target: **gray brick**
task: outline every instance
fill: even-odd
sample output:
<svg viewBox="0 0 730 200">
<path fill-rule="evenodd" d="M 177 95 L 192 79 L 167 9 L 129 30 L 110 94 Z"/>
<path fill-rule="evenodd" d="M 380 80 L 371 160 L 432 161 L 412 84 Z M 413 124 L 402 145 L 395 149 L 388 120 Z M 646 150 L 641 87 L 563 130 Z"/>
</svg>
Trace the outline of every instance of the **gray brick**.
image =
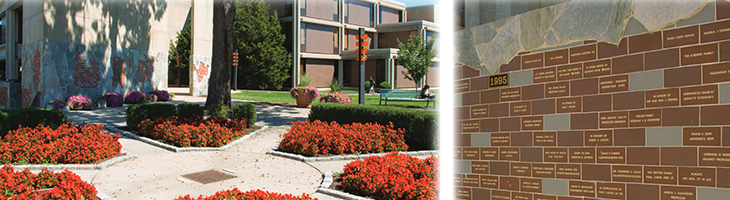
<svg viewBox="0 0 730 200">
<path fill-rule="evenodd" d="M 533 71 L 531 70 L 521 70 L 523 71 L 518 71 L 510 72 L 509 75 L 509 85 L 510 87 L 533 84 L 532 83 L 533 77 Z"/>
<path fill-rule="evenodd" d="M 635 35 L 636 34 L 648 32 L 644 25 L 639 22 L 633 17 L 631 17 L 628 22 L 626 26 L 623 36 Z"/>
<path fill-rule="evenodd" d="M 559 114 L 555 115 L 545 115 L 544 118 L 544 130 L 569 130 L 570 128 L 570 115 L 568 114 Z"/>
<path fill-rule="evenodd" d="M 729 196 L 730 198 L 730 190 L 726 189 L 710 188 L 701 187 L 697 187 L 697 199 L 702 200 L 723 200 L 728 199 Z"/>
<path fill-rule="evenodd" d="M 647 146 L 682 146 L 682 127 L 650 127 L 645 129 L 646 131 L 646 142 Z"/>
<path fill-rule="evenodd" d="M 681 27 L 684 26 L 697 24 L 714 21 L 715 19 L 715 4 L 713 3 L 707 3 L 704 8 L 703 8 L 695 15 L 687 19 L 681 20 L 676 23 L 677 27 Z"/>
<path fill-rule="evenodd" d="M 459 107 L 463 105 L 461 105 L 462 99 L 462 94 L 455 94 L 454 97 L 454 102 L 453 100 L 454 107 Z"/>
<path fill-rule="evenodd" d="M 653 70 L 649 71 L 634 73 L 629 73 L 629 91 L 648 90 L 662 88 L 664 87 L 663 84 L 664 83 L 663 78 L 663 70 Z"/>
<path fill-rule="evenodd" d="M 542 188 L 543 186 L 543 193 L 545 194 L 558 195 L 562 195 L 566 196 L 569 195 L 569 181 L 567 180 L 555 179 L 543 179 Z"/>
<path fill-rule="evenodd" d="M 719 84 L 718 93 L 718 99 L 719 103 L 723 104 L 724 103 L 730 103 L 730 83 L 721 83 L 723 84 Z"/>
<path fill-rule="evenodd" d="M 496 74 L 500 73 L 500 69 L 498 66 L 494 73 L 491 73 L 491 71 L 485 67 L 483 65 L 480 69 L 480 76 L 486 76 L 494 74 Z"/>
<path fill-rule="evenodd" d="M 454 172 L 457 173 L 471 173 L 471 161 L 469 160 L 455 160 L 454 167 Z"/>
<path fill-rule="evenodd" d="M 471 134 L 471 146 L 476 147 L 491 146 L 491 140 L 490 133 L 477 133 L 475 134 Z"/>
</svg>

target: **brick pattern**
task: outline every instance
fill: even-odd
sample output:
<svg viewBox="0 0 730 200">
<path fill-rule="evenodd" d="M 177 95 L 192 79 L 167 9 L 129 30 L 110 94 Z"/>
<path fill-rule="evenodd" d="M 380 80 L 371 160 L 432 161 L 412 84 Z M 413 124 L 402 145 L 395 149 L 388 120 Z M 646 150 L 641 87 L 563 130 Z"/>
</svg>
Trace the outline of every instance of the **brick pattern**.
<svg viewBox="0 0 730 200">
<path fill-rule="evenodd" d="M 730 105 L 721 100 L 730 95 L 724 92 L 730 80 L 730 35 L 726 32 L 730 27 L 730 17 L 721 17 L 719 10 L 716 21 L 667 29 L 658 32 L 623 37 L 618 45 L 584 40 L 585 45 L 552 50 L 548 52 L 518 54 L 508 63 L 500 67 L 500 73 L 532 74 L 533 84 L 493 88 L 476 85 L 488 81 L 489 75 L 458 77 L 457 82 L 466 80 L 472 83 L 468 89 L 457 92 L 470 98 L 467 102 L 470 115 L 462 115 L 457 121 L 456 135 L 460 138 L 474 134 L 489 134 L 490 142 L 462 139 L 456 150 L 456 160 L 469 164 L 470 173 L 457 173 L 457 196 L 463 199 L 541 199 L 699 199 L 700 187 L 730 191 L 730 116 Z M 631 88 L 630 74 L 646 71 L 660 72 L 659 86 L 644 90 Z M 718 2 L 718 9 L 730 6 L 730 4 Z"/>
<path fill-rule="evenodd" d="M 112 71 L 113 69 L 112 84 L 115 88 L 116 87 L 120 84 L 123 88 L 125 82 L 126 76 L 124 69 L 126 64 L 125 64 L 124 60 L 117 56 L 114 56 L 112 60 Z"/>
<path fill-rule="evenodd" d="M 8 100 L 8 87 L 0 87 L 0 108 L 7 108 Z"/>
<path fill-rule="evenodd" d="M 90 66 L 86 66 L 86 59 L 82 58 L 81 53 L 77 53 L 75 57 L 76 64 L 74 68 L 74 85 L 75 85 L 81 88 L 97 88 L 100 81 L 99 72 L 99 63 L 95 60 L 90 63 Z"/>
<path fill-rule="evenodd" d="M 40 78 L 41 60 L 41 55 L 39 51 L 36 51 L 35 55 L 34 55 L 32 67 L 33 75 L 33 80 L 35 85 L 35 89 L 38 90 L 41 84 L 40 82 Z"/>
<path fill-rule="evenodd" d="M 136 78 L 138 82 L 149 82 L 151 79 L 152 73 L 154 70 L 154 59 L 155 58 L 151 57 L 147 60 L 139 60 L 138 63 L 138 67 L 136 75 Z"/>
</svg>

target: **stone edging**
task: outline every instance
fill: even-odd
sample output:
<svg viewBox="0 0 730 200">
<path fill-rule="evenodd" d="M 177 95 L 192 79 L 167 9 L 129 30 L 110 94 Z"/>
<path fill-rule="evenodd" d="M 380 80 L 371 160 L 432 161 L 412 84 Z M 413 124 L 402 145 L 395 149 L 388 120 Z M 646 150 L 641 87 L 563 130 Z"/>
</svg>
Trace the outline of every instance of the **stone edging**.
<svg viewBox="0 0 730 200">
<path fill-rule="evenodd" d="M 320 186 L 317 190 L 316 192 L 322 193 L 328 195 L 339 198 L 343 199 L 352 200 L 369 200 L 370 198 L 363 197 L 351 194 L 341 191 L 330 189 L 329 188 L 334 181 L 333 176 L 334 173 L 341 173 L 344 171 L 340 170 L 339 171 L 329 172 L 325 172 L 323 176 L 323 180 Z"/>
<path fill-rule="evenodd" d="M 278 146 L 269 150 L 266 154 L 283 157 L 291 159 L 298 160 L 304 162 L 334 161 L 339 160 L 355 160 L 367 158 L 373 156 L 383 156 L 389 153 L 360 154 L 358 155 L 337 155 L 325 157 L 306 157 L 301 155 L 277 151 Z M 412 156 L 426 156 L 431 155 L 438 156 L 438 150 L 428 150 L 426 151 L 418 151 L 402 152 L 398 152 L 400 153 Z"/>
<path fill-rule="evenodd" d="M 127 152 L 121 152 L 125 155 L 112 158 L 98 164 L 68 164 L 46 165 L 13 165 L 14 168 L 19 169 L 40 170 L 46 168 L 49 170 L 62 170 L 66 169 L 73 170 L 100 170 L 112 165 L 118 163 L 135 158 L 135 156 L 125 153 Z"/>
<path fill-rule="evenodd" d="M 238 143 L 239 143 L 248 138 L 259 133 L 268 128 L 268 126 L 264 126 L 260 129 L 249 134 L 245 135 L 234 141 L 228 144 L 221 147 L 178 147 L 163 143 L 146 137 L 140 136 L 130 132 L 118 129 L 112 126 L 105 126 L 105 128 L 111 132 L 115 133 L 119 133 L 124 136 L 144 142 L 151 145 L 155 146 L 174 152 L 184 152 L 207 151 L 223 151 Z"/>
</svg>

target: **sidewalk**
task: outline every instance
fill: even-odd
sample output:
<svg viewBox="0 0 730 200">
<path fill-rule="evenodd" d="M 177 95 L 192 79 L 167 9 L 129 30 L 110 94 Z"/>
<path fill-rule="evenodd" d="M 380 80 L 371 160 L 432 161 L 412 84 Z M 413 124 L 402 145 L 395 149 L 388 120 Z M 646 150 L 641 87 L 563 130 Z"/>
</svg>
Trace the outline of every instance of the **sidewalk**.
<svg viewBox="0 0 730 200">
<path fill-rule="evenodd" d="M 236 187 L 242 191 L 259 189 L 296 195 L 307 194 L 318 199 L 337 199 L 326 195 L 315 193 L 321 182 L 323 172 L 339 170 L 350 161 L 339 161 L 307 163 L 264 154 L 271 148 L 277 145 L 280 140 L 280 135 L 286 133 L 291 122 L 306 120 L 309 112 L 309 108 L 298 108 L 291 106 L 265 105 L 257 104 L 257 125 L 272 127 L 224 151 L 174 153 L 130 138 L 121 138 L 122 150 L 138 158 L 116 164 L 102 170 L 72 170 L 85 180 L 94 184 L 98 191 L 120 200 L 131 199 L 157 199 L 166 200 L 188 194 L 194 197 L 201 195 L 211 195 L 218 191 Z M 72 111 L 67 113 L 68 120 L 74 122 L 101 123 L 114 126 L 127 126 L 123 115 L 125 107 L 95 109 L 91 111 Z M 182 178 L 181 175 L 203 171 L 211 169 L 232 172 L 237 178 L 206 184 L 195 182 Z M 170 88 L 176 95 L 175 99 L 165 103 L 205 103 L 205 97 L 191 97 L 184 89 Z M 247 102 L 233 99 L 233 103 Z"/>
</svg>

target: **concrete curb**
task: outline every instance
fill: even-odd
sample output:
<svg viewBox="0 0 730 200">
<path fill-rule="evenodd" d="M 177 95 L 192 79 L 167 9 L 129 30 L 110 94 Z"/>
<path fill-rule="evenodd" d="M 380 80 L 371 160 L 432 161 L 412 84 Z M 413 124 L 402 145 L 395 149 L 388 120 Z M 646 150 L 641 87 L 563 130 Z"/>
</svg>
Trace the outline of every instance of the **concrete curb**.
<svg viewBox="0 0 730 200">
<path fill-rule="evenodd" d="M 46 165 L 13 165 L 14 169 L 19 169 L 40 170 L 46 168 L 49 170 L 62 170 L 66 169 L 73 170 L 99 170 L 104 169 L 111 165 L 135 158 L 133 155 L 126 154 L 126 152 L 121 152 L 126 155 L 114 157 L 103 162 L 98 164 L 68 164 Z"/>
<path fill-rule="evenodd" d="M 144 142 L 151 145 L 155 146 L 174 152 L 185 152 L 208 151 L 224 151 L 232 146 L 237 144 L 267 129 L 270 126 L 265 126 L 260 129 L 249 134 L 245 135 L 234 141 L 221 147 L 178 147 L 167 144 L 148 138 L 140 136 L 130 132 L 118 129 L 112 126 L 105 126 L 105 128 L 111 132 L 115 133 L 119 133 L 124 136 Z"/>
<path fill-rule="evenodd" d="M 325 172 L 323 176 L 323 180 L 320 186 L 317 190 L 316 192 L 321 193 L 332 196 L 338 198 L 350 200 L 370 200 L 370 198 L 363 197 L 336 190 L 330 189 L 329 188 L 333 182 L 334 181 L 333 176 L 334 173 L 341 173 L 344 171 L 340 170 L 339 171 L 327 172 Z"/>
<path fill-rule="evenodd" d="M 304 162 L 314 162 L 327 161 L 350 160 L 357 160 L 367 158 L 373 156 L 383 156 L 389 153 L 360 154 L 358 155 L 337 155 L 325 157 L 306 157 L 301 155 L 277 151 L 278 146 L 269 150 L 266 154 L 297 160 Z M 400 153 L 412 156 L 426 156 L 431 155 L 438 156 L 438 150 L 429 150 L 427 151 L 418 151 L 402 152 L 398 152 Z"/>
</svg>

